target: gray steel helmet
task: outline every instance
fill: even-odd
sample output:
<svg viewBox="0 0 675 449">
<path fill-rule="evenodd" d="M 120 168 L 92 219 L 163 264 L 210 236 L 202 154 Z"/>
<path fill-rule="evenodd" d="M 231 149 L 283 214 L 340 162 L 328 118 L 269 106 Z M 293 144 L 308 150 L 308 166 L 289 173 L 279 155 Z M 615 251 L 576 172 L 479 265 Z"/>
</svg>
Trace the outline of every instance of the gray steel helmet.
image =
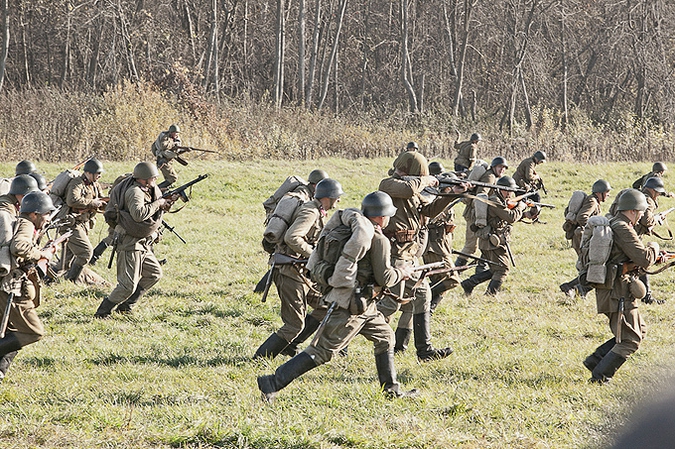
<svg viewBox="0 0 675 449">
<path fill-rule="evenodd" d="M 10 185 L 9 193 L 13 195 L 25 195 L 33 191 L 38 191 L 38 185 L 36 179 L 31 176 L 27 174 L 22 174 L 15 177 L 12 181 Z"/>
<path fill-rule="evenodd" d="M 482 139 L 481 135 L 478 133 L 473 133 L 470 138 L 471 141 L 481 141 Z"/>
<path fill-rule="evenodd" d="M 344 194 L 340 183 L 333 179 L 329 178 L 325 178 L 319 182 L 316 186 L 314 197 L 318 199 L 325 198 L 329 198 L 333 199 L 340 198 L 340 196 Z"/>
<path fill-rule="evenodd" d="M 174 124 L 170 125 L 170 126 L 168 130 L 168 133 L 180 133 L 181 131 L 179 126 Z"/>
<path fill-rule="evenodd" d="M 499 166 L 497 165 L 502 165 L 506 168 L 508 168 L 508 166 L 507 162 L 505 158 L 501 156 L 497 156 L 499 157 L 495 157 L 491 162 L 490 166 L 493 168 Z"/>
<path fill-rule="evenodd" d="M 617 204 L 617 211 L 632 210 L 644 211 L 647 209 L 648 205 L 645 195 L 641 192 L 635 189 L 627 189 L 623 193 L 619 198 Z"/>
<path fill-rule="evenodd" d="M 430 176 L 431 175 L 438 175 L 444 172 L 445 170 L 441 163 L 437 162 L 431 162 L 428 167 Z"/>
<path fill-rule="evenodd" d="M 652 189 L 661 194 L 665 194 L 664 182 L 663 182 L 662 178 L 658 177 L 651 177 L 644 183 L 644 188 L 648 188 Z"/>
<path fill-rule="evenodd" d="M 662 162 L 656 162 L 653 164 L 652 171 L 653 172 L 663 172 L 667 171 L 667 166 Z"/>
<path fill-rule="evenodd" d="M 326 171 L 320 169 L 316 169 L 312 171 L 311 171 L 308 177 L 308 182 L 312 184 L 318 184 L 320 181 L 329 177 Z"/>
<path fill-rule="evenodd" d="M 513 188 L 517 188 L 517 187 L 516 183 L 512 177 L 508 176 L 502 176 L 497 180 L 496 185 L 499 186 L 509 187 Z"/>
<path fill-rule="evenodd" d="M 546 154 L 545 152 L 540 150 L 541 151 L 536 151 L 533 156 L 536 159 L 541 162 L 544 161 L 546 161 Z"/>
<path fill-rule="evenodd" d="M 394 216 L 397 210 L 397 209 L 393 204 L 391 197 L 386 193 L 381 191 L 375 191 L 365 196 L 361 205 L 362 214 L 367 217 L 390 216 Z"/>
<path fill-rule="evenodd" d="M 20 213 L 25 214 L 34 212 L 41 215 L 51 213 L 56 209 L 54 206 L 50 196 L 43 192 L 39 191 L 34 191 L 25 195 L 21 202 Z"/>
<path fill-rule="evenodd" d="M 609 192 L 611 189 L 610 183 L 602 179 L 600 179 L 596 181 L 595 182 L 592 187 L 592 193 L 600 193 Z"/>
<path fill-rule="evenodd" d="M 20 162 L 16 165 L 15 171 L 15 175 L 28 174 L 32 173 L 37 171 L 36 167 L 34 163 L 28 160 L 24 160 Z"/>
<path fill-rule="evenodd" d="M 37 182 L 38 190 L 43 191 L 48 187 L 45 177 L 42 174 L 38 173 L 30 173 L 29 176 L 33 177 L 36 181 Z"/>
<path fill-rule="evenodd" d="M 417 143 L 413 141 L 412 141 L 408 143 L 406 147 L 406 150 L 419 150 L 419 147 Z"/>
<path fill-rule="evenodd" d="M 93 173 L 91 174 L 103 173 L 104 171 L 102 163 L 97 159 L 96 158 L 92 158 L 85 162 L 85 163 L 83 167 L 83 171 L 86 172 Z"/>
<path fill-rule="evenodd" d="M 155 177 L 159 175 L 158 169 L 157 169 L 156 165 L 150 162 L 139 162 L 134 168 L 132 176 L 136 179 L 149 179 Z"/>
</svg>

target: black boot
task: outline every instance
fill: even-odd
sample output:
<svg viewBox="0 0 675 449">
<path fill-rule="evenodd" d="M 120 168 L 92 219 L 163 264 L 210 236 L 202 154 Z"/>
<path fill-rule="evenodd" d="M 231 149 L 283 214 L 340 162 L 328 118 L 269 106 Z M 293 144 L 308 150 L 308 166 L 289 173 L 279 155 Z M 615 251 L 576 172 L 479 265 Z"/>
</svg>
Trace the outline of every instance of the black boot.
<svg viewBox="0 0 675 449">
<path fill-rule="evenodd" d="M 125 301 L 119 304 L 115 312 L 124 313 L 131 313 L 134 306 L 140 298 L 145 292 L 145 290 L 143 290 L 139 287 L 137 287 L 133 294 Z"/>
<path fill-rule="evenodd" d="M 404 353 L 408 346 L 412 332 L 412 329 L 398 327 L 395 332 L 395 340 L 394 353 Z"/>
<path fill-rule="evenodd" d="M 406 392 L 401 391 L 400 385 L 397 381 L 397 375 L 394 363 L 394 352 L 390 349 L 389 351 L 381 354 L 375 355 L 375 359 L 379 382 L 384 394 L 389 397 L 395 398 L 406 397 L 412 397 L 416 396 L 418 392 L 414 389 L 410 391 Z"/>
<path fill-rule="evenodd" d="M 488 280 L 492 277 L 492 272 L 488 270 L 489 271 L 484 271 L 475 274 L 463 281 L 460 284 L 466 296 L 470 296 L 476 286 Z"/>
<path fill-rule="evenodd" d="M 493 280 L 495 279 L 491 280 L 488 286 L 485 294 L 489 296 L 496 296 L 496 295 L 500 290 L 503 283 L 501 280 Z"/>
<path fill-rule="evenodd" d="M 605 355 L 592 372 L 592 378 L 589 380 L 594 383 L 605 383 L 609 382 L 616 372 L 623 364 L 627 359 L 614 352 L 610 351 Z"/>
<path fill-rule="evenodd" d="M 263 394 L 263 399 L 268 402 L 272 402 L 277 392 L 284 388 L 294 380 L 318 365 L 314 361 L 306 352 L 302 352 L 297 355 L 282 365 L 278 367 L 274 375 L 261 376 L 257 378 L 258 387 Z"/>
<path fill-rule="evenodd" d="M 285 340 L 277 335 L 276 333 L 272 333 L 268 338 L 257 350 L 253 357 L 255 359 L 265 357 L 272 359 L 278 355 L 287 347 L 289 343 Z"/>
<path fill-rule="evenodd" d="M 0 358 L 4 357 L 10 353 L 20 350 L 23 346 L 19 341 L 15 333 L 9 331 L 4 338 L 0 339 Z"/>
<path fill-rule="evenodd" d="M 8 370 L 10 366 L 18 352 L 19 351 L 15 350 L 4 355 L 0 360 L 0 382 L 5 377 Z"/>
<path fill-rule="evenodd" d="M 609 353 L 616 343 L 616 338 L 611 338 L 598 347 L 596 349 L 593 354 L 589 355 L 583 362 L 583 364 L 588 370 L 592 372 L 601 360 Z"/>
<path fill-rule="evenodd" d="M 420 361 L 428 361 L 445 358 L 452 354 L 453 349 L 449 347 L 442 349 L 437 349 L 433 347 L 431 343 L 430 326 L 430 315 L 428 311 L 424 313 L 416 314 L 413 315 L 413 330 L 417 355 Z"/>
<path fill-rule="evenodd" d="M 93 254 L 89 262 L 90 265 L 95 265 L 96 263 L 105 251 L 107 249 L 108 245 L 105 241 L 106 240 L 102 240 L 93 250 Z"/>
<path fill-rule="evenodd" d="M 308 339 L 318 328 L 321 322 L 315 318 L 311 315 L 306 315 L 303 329 L 299 335 L 284 349 L 281 352 L 281 354 L 286 355 L 293 357 L 300 352 L 298 346 Z"/>
<path fill-rule="evenodd" d="M 65 276 L 65 280 L 66 279 L 72 282 L 76 282 L 80 275 L 84 267 L 74 262 L 73 262 L 69 270 Z"/>
<path fill-rule="evenodd" d="M 116 305 L 114 302 L 109 301 L 108 297 L 105 297 L 99 306 L 97 310 L 94 315 L 95 318 L 104 319 L 110 317 L 112 310 Z"/>
</svg>

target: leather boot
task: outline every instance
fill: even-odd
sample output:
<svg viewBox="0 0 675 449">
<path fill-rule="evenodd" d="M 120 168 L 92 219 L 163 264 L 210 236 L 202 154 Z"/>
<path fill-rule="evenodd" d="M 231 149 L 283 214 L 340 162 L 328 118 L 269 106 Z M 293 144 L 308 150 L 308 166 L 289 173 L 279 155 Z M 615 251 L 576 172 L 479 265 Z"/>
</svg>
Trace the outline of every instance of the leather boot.
<svg viewBox="0 0 675 449">
<path fill-rule="evenodd" d="M 590 382 L 603 384 L 609 382 L 616 372 L 623 364 L 628 359 L 614 352 L 610 351 L 605 355 L 592 372 L 592 377 Z"/>
<path fill-rule="evenodd" d="M 417 355 L 420 361 L 424 362 L 434 360 L 441 359 L 449 356 L 453 351 L 453 349 L 449 347 L 442 349 L 437 349 L 433 347 L 431 343 L 430 326 L 430 315 L 428 311 L 423 313 L 413 315 L 413 330 Z"/>
<path fill-rule="evenodd" d="M 91 258 L 89 262 L 90 265 L 95 265 L 107 248 L 108 244 L 103 240 L 94 248 L 92 257 Z"/>
<path fill-rule="evenodd" d="M 398 327 L 395 332 L 395 340 L 394 353 L 401 353 L 405 352 L 408 346 L 412 332 L 412 329 Z"/>
<path fill-rule="evenodd" d="M 145 290 L 143 290 L 139 287 L 137 287 L 133 294 L 124 302 L 120 303 L 115 311 L 121 313 L 131 313 L 134 306 L 140 298 L 145 292 Z"/>
<path fill-rule="evenodd" d="M 389 397 L 393 398 L 408 397 L 414 397 L 418 393 L 416 389 L 411 390 L 407 392 L 401 391 L 400 385 L 397 381 L 397 375 L 394 363 L 394 350 L 389 350 L 389 351 L 381 354 L 375 355 L 375 359 L 379 382 L 384 394 Z"/>
<path fill-rule="evenodd" d="M 257 350 L 253 357 L 255 359 L 266 357 L 272 359 L 278 355 L 287 347 L 289 343 L 285 340 L 277 335 L 276 333 L 272 333 L 268 338 Z"/>
<path fill-rule="evenodd" d="M 293 357 L 300 352 L 298 346 L 307 340 L 318 328 L 321 322 L 315 318 L 311 315 L 306 315 L 305 318 L 304 327 L 300 334 L 285 348 L 281 352 L 281 354 L 286 355 Z"/>
<path fill-rule="evenodd" d="M 114 302 L 109 301 L 108 297 L 105 297 L 99 306 L 97 310 L 94 315 L 95 318 L 101 319 L 105 319 L 110 317 L 112 310 L 116 305 Z"/>
<path fill-rule="evenodd" d="M 76 282 L 80 275 L 84 267 L 83 266 L 73 262 L 69 270 L 65 276 L 65 280 L 66 279 L 72 282 Z"/>
<path fill-rule="evenodd" d="M 583 364 L 588 370 L 592 372 L 601 360 L 609 353 L 616 343 L 616 338 L 611 338 L 598 347 L 596 349 L 593 354 L 589 355 L 583 362 Z"/>
<path fill-rule="evenodd" d="M 20 350 L 23 346 L 18 339 L 15 333 L 9 331 L 4 338 L 0 339 L 0 358 L 4 357 L 10 353 Z"/>
<path fill-rule="evenodd" d="M 503 283 L 501 280 L 496 280 L 492 279 L 489 284 L 488 286 L 485 294 L 489 296 L 496 296 L 496 295 L 500 290 Z"/>
<path fill-rule="evenodd" d="M 475 274 L 463 281 L 460 284 L 466 296 L 470 296 L 476 286 L 492 278 L 492 272 L 488 270 L 489 271 L 484 271 Z"/>
<path fill-rule="evenodd" d="M 292 381 L 308 371 L 318 366 L 314 360 L 306 352 L 302 352 L 297 355 L 282 365 L 278 367 L 274 375 L 261 376 L 257 378 L 258 386 L 263 395 L 263 399 L 268 402 L 272 402 L 276 396 L 277 392 L 286 387 Z"/>
<path fill-rule="evenodd" d="M 19 351 L 13 351 L 4 355 L 0 360 L 0 382 L 5 377 L 8 370 L 10 366 L 18 352 Z"/>
</svg>

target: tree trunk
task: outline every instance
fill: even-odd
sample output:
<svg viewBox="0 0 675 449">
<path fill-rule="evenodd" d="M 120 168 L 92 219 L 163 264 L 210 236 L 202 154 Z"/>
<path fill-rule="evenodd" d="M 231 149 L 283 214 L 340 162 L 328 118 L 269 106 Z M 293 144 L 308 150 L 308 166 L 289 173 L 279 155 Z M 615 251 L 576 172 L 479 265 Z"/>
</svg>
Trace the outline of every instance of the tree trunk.
<svg viewBox="0 0 675 449">
<path fill-rule="evenodd" d="M 285 0 L 277 0 L 277 12 L 276 35 L 276 50 L 275 61 L 274 84 L 274 104 L 277 109 L 281 107 L 283 95 L 284 73 L 285 32 Z"/>
<path fill-rule="evenodd" d="M 298 5 L 298 87 L 297 85 L 298 93 L 298 104 L 302 105 L 306 104 L 305 93 L 305 35 L 306 21 L 305 0 L 299 0 Z"/>
<path fill-rule="evenodd" d="M 469 40 L 470 24 L 471 13 L 474 4 L 469 0 L 464 0 L 464 18 L 462 44 L 461 43 L 459 58 L 457 66 L 457 74 L 455 90 L 455 95 L 453 101 L 453 114 L 458 117 L 460 110 L 460 103 L 462 99 L 462 91 L 464 80 L 464 70 Z"/>
<path fill-rule="evenodd" d="M 408 77 L 409 69 L 408 30 L 408 0 L 401 0 L 400 6 L 401 8 L 401 40 L 400 44 L 401 50 L 401 79 L 406 91 L 408 95 L 409 111 L 419 115 L 419 109 L 415 92 L 413 87 Z"/>
<path fill-rule="evenodd" d="M 335 60 L 338 48 L 340 34 L 346 9 L 347 0 L 342 0 L 333 44 L 331 54 L 324 73 L 322 85 L 322 92 L 320 100 L 317 107 L 318 111 L 322 109 L 327 94 L 329 83 L 331 68 Z"/>
<path fill-rule="evenodd" d="M 136 68 L 134 52 L 133 51 L 133 45 L 128 31 L 128 27 L 121 1 L 122 0 L 118 0 L 118 17 L 120 24 L 120 29 L 127 60 L 127 65 L 129 76 L 133 81 L 138 82 L 140 79 Z"/>
<path fill-rule="evenodd" d="M 4 84 L 6 65 L 8 55 L 10 31 L 9 26 L 9 9 L 8 0 L 1 0 L 1 10 L 2 8 L 1 17 L 2 23 L 0 32 L 2 33 L 2 47 L 0 50 L 0 92 L 2 89 Z"/>
<path fill-rule="evenodd" d="M 321 0 L 316 0 L 315 4 L 314 29 L 312 41 L 312 45 L 310 57 L 310 61 L 305 94 L 305 101 L 307 106 L 311 106 L 313 103 L 313 91 L 318 54 L 321 25 Z"/>
<path fill-rule="evenodd" d="M 526 86 L 522 69 L 523 68 L 519 68 L 519 77 L 523 94 L 524 105 L 524 109 L 526 124 L 526 129 L 529 131 L 531 128 L 533 123 L 532 120 L 531 108 L 529 102 L 529 98 L 527 93 Z"/>
</svg>

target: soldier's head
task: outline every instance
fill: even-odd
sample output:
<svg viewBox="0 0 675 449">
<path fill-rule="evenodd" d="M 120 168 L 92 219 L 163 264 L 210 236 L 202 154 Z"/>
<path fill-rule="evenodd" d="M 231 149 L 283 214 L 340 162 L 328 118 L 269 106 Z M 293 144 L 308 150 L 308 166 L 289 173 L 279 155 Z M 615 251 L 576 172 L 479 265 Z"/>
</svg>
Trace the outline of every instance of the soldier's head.
<svg viewBox="0 0 675 449">
<path fill-rule="evenodd" d="M 651 177 L 645 182 L 644 186 L 643 191 L 647 194 L 652 198 L 655 198 L 662 195 L 666 195 L 663 179 L 659 177 Z"/>
<path fill-rule="evenodd" d="M 33 177 L 27 174 L 22 174 L 15 177 L 12 181 L 10 185 L 9 193 L 15 196 L 20 204 L 23 197 L 29 193 L 34 191 L 38 191 L 38 187 L 37 182 Z"/>
<path fill-rule="evenodd" d="M 132 175 L 141 185 L 145 186 L 154 187 L 157 178 L 159 174 L 156 165 L 150 162 L 139 162 L 134 168 Z"/>
<path fill-rule="evenodd" d="M 310 172 L 308 178 L 308 183 L 314 186 L 317 184 L 322 180 L 329 177 L 326 171 L 319 169 L 315 169 Z"/>
<path fill-rule="evenodd" d="M 413 141 L 412 141 L 408 143 L 406 147 L 406 151 L 415 151 L 419 150 L 419 147 L 417 143 Z"/>
<path fill-rule="evenodd" d="M 398 156 L 394 162 L 393 166 L 396 174 L 403 176 L 428 176 L 429 172 L 427 159 L 420 153 L 416 151 L 407 151 Z"/>
<path fill-rule="evenodd" d="M 513 190 L 508 190 L 502 189 L 499 187 L 505 187 L 514 189 L 518 188 L 513 178 L 509 176 L 502 176 L 497 180 L 496 185 L 497 192 L 505 199 L 510 198 L 513 194 Z"/>
<path fill-rule="evenodd" d="M 644 213 L 648 206 L 648 205 L 645 195 L 641 192 L 635 189 L 626 189 L 618 199 L 616 210 L 623 213 L 633 224 L 637 223 Z"/>
<path fill-rule="evenodd" d="M 15 175 L 29 174 L 37 171 L 36 167 L 34 163 L 28 160 L 23 160 L 16 165 L 15 171 Z"/>
<path fill-rule="evenodd" d="M 546 162 L 546 153 L 543 151 L 539 150 L 534 153 L 533 157 L 536 163 L 538 164 Z"/>
<path fill-rule="evenodd" d="M 43 191 L 43 192 L 47 190 L 48 186 L 48 185 L 45 178 L 42 174 L 38 173 L 30 173 L 29 176 L 33 177 L 36 181 L 38 188 L 38 190 Z"/>
<path fill-rule="evenodd" d="M 339 182 L 330 178 L 325 178 L 319 182 L 316 186 L 314 197 L 319 200 L 325 211 L 327 211 L 335 207 L 335 206 L 339 201 L 344 192 Z"/>
<path fill-rule="evenodd" d="M 611 186 L 606 180 L 600 179 L 595 181 L 592 187 L 592 193 L 595 195 L 599 202 L 605 202 L 609 196 L 611 190 Z"/>
<path fill-rule="evenodd" d="M 428 170 L 430 175 L 439 175 L 445 171 L 445 169 L 440 162 L 434 162 L 436 161 L 429 163 Z"/>
<path fill-rule="evenodd" d="M 50 197 L 42 191 L 33 191 L 24 196 L 21 205 L 20 212 L 21 216 L 28 219 L 34 224 L 36 229 L 41 229 L 48 223 L 50 214 L 55 210 L 55 208 Z"/>
<path fill-rule="evenodd" d="M 95 158 L 91 158 L 84 163 L 83 169 L 84 175 L 89 182 L 92 183 L 98 180 L 101 176 L 104 170 L 102 164 L 99 160 Z"/>
<path fill-rule="evenodd" d="M 473 133 L 470 138 L 471 143 L 477 143 L 483 140 L 480 134 L 478 133 Z"/>
<path fill-rule="evenodd" d="M 667 170 L 667 166 L 662 162 L 656 162 L 653 164 L 652 171 L 653 173 L 657 173 L 661 175 L 663 175 Z"/>
<path fill-rule="evenodd" d="M 181 131 L 179 126 L 175 124 L 171 124 L 173 125 L 170 125 L 168 130 L 167 132 L 174 140 Z"/>
<path fill-rule="evenodd" d="M 380 191 L 376 191 L 365 196 L 361 204 L 361 208 L 363 215 L 369 218 L 369 219 L 383 228 L 387 227 L 390 218 L 396 214 L 397 209 L 393 204 L 391 197 L 387 193 Z"/>
<path fill-rule="evenodd" d="M 492 160 L 490 165 L 494 174 L 498 178 L 502 177 L 508 166 L 506 159 L 502 156 L 498 156 Z"/>
</svg>

